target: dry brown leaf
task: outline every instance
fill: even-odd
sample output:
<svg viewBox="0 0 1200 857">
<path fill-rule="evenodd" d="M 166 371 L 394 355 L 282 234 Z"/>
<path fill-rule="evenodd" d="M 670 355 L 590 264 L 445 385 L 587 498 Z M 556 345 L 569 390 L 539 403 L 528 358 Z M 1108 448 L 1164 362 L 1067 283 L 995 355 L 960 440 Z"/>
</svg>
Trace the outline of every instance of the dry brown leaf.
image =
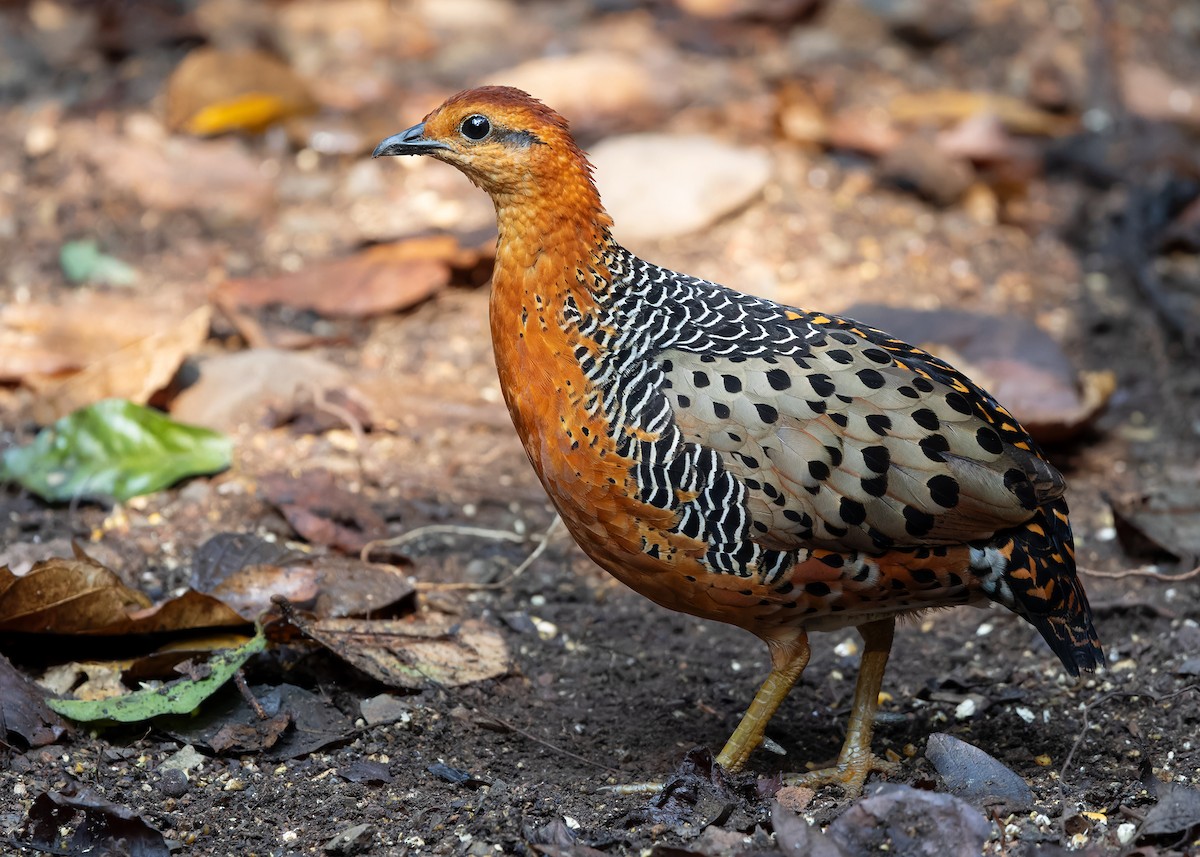
<svg viewBox="0 0 1200 857">
<path fill-rule="evenodd" d="M 11 665 L 7 658 L 0 656 L 0 741 L 10 746 L 17 736 L 31 748 L 55 743 L 65 730 L 65 723 L 45 705 L 45 693 L 24 675 Z"/>
<path fill-rule="evenodd" d="M 84 556 L 76 558 L 52 558 L 35 565 L 28 574 L 18 578 L 6 567 L 0 568 L 0 631 L 35 633 L 86 633 L 125 619 L 130 611 L 147 607 L 151 604 L 146 596 L 125 586 L 115 573 Z"/>
<path fill-rule="evenodd" d="M 261 131 L 283 118 L 314 112 L 316 103 L 304 82 L 285 63 L 259 50 L 226 51 L 206 46 L 198 48 L 189 53 L 171 75 L 166 88 L 167 115 L 166 124 L 171 130 L 204 136 L 233 131 Z"/>
<path fill-rule="evenodd" d="M 185 358 L 196 351 L 207 337 L 212 310 L 208 305 L 195 309 L 174 326 L 149 335 L 97 360 L 64 380 L 51 379 L 41 376 L 30 376 L 26 380 L 39 394 L 30 405 L 30 414 L 35 422 L 45 426 L 78 409 L 105 399 L 118 398 L 145 405 L 155 392 L 167 386 Z"/>
<path fill-rule="evenodd" d="M 314 355 L 267 349 L 254 349 L 214 356 L 199 362 L 200 378 L 176 397 L 170 407 L 171 416 L 178 421 L 226 432 L 235 432 L 247 425 L 261 424 L 271 412 L 295 410 L 297 400 L 314 400 L 332 390 L 345 390 L 353 386 L 353 380 L 346 370 Z"/>
<path fill-rule="evenodd" d="M 278 595 L 322 618 L 337 618 L 375 614 L 395 609 L 396 605 L 413 594 L 414 588 L 406 575 L 393 566 L 365 563 L 354 559 L 335 557 L 324 557 L 293 562 L 286 565 L 249 565 L 231 574 L 211 590 L 212 595 L 251 620 L 270 608 L 272 598 Z"/>
<path fill-rule="evenodd" d="M 303 608 L 315 603 L 319 590 L 319 570 L 313 566 L 299 563 L 287 566 L 265 565 L 249 565 L 231 574 L 214 587 L 210 592 L 245 618 L 252 619 L 271 607 L 271 598 L 279 596 Z"/>
<path fill-rule="evenodd" d="M 158 605 L 153 605 L 145 595 L 124 585 L 115 573 L 80 553 L 75 559 L 53 558 L 36 564 L 28 574 L 17 578 L 7 567 L 0 568 L 0 631 L 32 633 L 114 635 L 163 632 L 244 625 L 247 621 L 217 599 L 191 590 Z"/>
<path fill-rule="evenodd" d="M 217 598 L 189 589 L 180 595 L 162 603 L 131 613 L 126 623 L 104 628 L 100 632 L 107 634 L 159 633 L 202 628 L 216 628 L 246 625 L 246 620 L 230 607 Z"/>
<path fill-rule="evenodd" d="M 309 623 L 295 618 L 304 632 L 342 658 L 388 686 L 415 689 L 431 685 L 457 686 L 502 676 L 510 670 L 510 656 L 506 643 L 498 631 L 481 621 L 472 619 L 461 622 L 439 614 L 428 614 L 404 620 L 327 619 Z"/>
<path fill-rule="evenodd" d="M 0 308 L 0 383 L 24 382 L 32 376 L 44 386 L 63 373 L 76 371 L 122 348 L 162 330 L 176 327 L 182 316 L 177 306 L 148 304 L 144 298 L 90 291 L 85 291 L 61 303 L 8 304 Z"/>
<path fill-rule="evenodd" d="M 1040 110 L 1015 97 L 996 93 L 955 90 L 940 90 L 921 93 L 907 93 L 897 96 L 890 102 L 889 111 L 893 119 L 900 122 L 933 122 L 941 124 L 955 123 L 979 114 L 994 114 L 1007 130 L 1015 133 L 1056 137 L 1073 132 L 1078 126 L 1077 120 Z"/>
<path fill-rule="evenodd" d="M 121 678 L 130 661 L 108 661 L 104 662 L 71 662 L 49 668 L 38 681 L 39 685 L 59 695 L 72 694 L 76 699 L 89 700 L 106 699 L 127 694 L 131 691 Z"/>
<path fill-rule="evenodd" d="M 218 288 L 216 298 L 224 305 L 255 307 L 277 304 L 311 310 L 329 317 L 366 317 L 407 309 L 428 298 L 449 283 L 452 261 L 460 249 L 454 236 L 444 235 L 430 238 L 375 246 L 347 258 L 314 264 L 296 273 L 270 277 L 229 280 Z"/>
<path fill-rule="evenodd" d="M 313 611 L 320 618 L 338 618 L 378 614 L 395 609 L 399 603 L 411 597 L 415 589 L 408 576 L 398 567 L 377 563 L 366 563 L 356 559 L 337 557 L 326 557 L 312 562 L 320 572 L 320 589 Z"/>
</svg>

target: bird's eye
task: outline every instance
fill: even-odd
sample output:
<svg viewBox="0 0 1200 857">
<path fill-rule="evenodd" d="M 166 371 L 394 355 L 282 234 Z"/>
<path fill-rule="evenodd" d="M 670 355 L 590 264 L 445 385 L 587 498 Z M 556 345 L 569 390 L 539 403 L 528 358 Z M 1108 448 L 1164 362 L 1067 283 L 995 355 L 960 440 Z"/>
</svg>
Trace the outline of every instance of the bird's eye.
<svg viewBox="0 0 1200 857">
<path fill-rule="evenodd" d="M 479 141 L 488 136 L 492 129 L 490 122 L 487 118 L 479 114 L 474 114 L 465 119 L 462 124 L 460 130 L 463 135 L 468 139 L 474 141 Z"/>
</svg>

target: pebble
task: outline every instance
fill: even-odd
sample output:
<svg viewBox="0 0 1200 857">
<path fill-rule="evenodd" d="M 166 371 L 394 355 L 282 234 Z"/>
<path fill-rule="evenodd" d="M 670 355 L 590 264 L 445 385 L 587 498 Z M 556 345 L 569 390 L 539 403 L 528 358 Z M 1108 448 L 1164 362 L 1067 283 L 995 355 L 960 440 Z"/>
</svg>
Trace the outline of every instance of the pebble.
<svg viewBox="0 0 1200 857">
<path fill-rule="evenodd" d="M 340 855 L 350 855 L 365 852 L 370 846 L 370 839 L 373 831 L 370 824 L 362 823 L 345 829 L 334 836 L 324 846 L 324 851 L 329 854 Z"/>
<path fill-rule="evenodd" d="M 948 791 L 974 804 L 993 803 L 997 797 L 1013 808 L 1033 805 L 1033 794 L 1023 779 L 985 751 L 952 736 L 942 733 L 935 733 L 928 739 L 925 755 L 941 777 Z"/>
<path fill-rule="evenodd" d="M 178 798 L 185 794 L 188 790 L 188 781 L 185 772 L 178 768 L 168 768 L 162 771 L 159 783 L 159 790 L 165 797 Z"/>
<path fill-rule="evenodd" d="M 361 718 L 369 725 L 376 726 L 388 723 L 399 722 L 403 724 L 410 722 L 412 716 L 411 707 L 407 701 L 393 694 L 384 693 L 362 701 L 360 705 Z"/>
<path fill-rule="evenodd" d="M 815 796 L 815 790 L 806 787 L 793 785 L 781 788 L 774 796 L 775 800 L 792 812 L 799 813 L 808 807 Z"/>
<path fill-rule="evenodd" d="M 192 745 L 187 744 L 159 766 L 159 771 L 165 775 L 165 772 L 174 769 L 185 773 L 200 766 L 206 761 L 206 757 L 197 751 Z"/>
</svg>

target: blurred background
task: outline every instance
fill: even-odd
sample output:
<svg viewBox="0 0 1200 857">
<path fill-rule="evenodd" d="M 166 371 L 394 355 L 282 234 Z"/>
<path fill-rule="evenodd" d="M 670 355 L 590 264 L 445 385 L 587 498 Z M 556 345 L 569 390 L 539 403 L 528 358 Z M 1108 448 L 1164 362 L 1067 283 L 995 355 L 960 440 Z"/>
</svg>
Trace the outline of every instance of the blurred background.
<svg viewBox="0 0 1200 857">
<path fill-rule="evenodd" d="M 455 170 L 430 160 L 368 157 L 378 141 L 417 122 L 452 92 L 488 82 L 520 86 L 565 115 L 596 166 L 596 180 L 623 244 L 654 262 L 794 305 L 858 318 L 941 354 L 1009 405 L 1068 475 L 1081 565 L 1118 574 L 1192 569 L 1200 553 L 1200 5 L 1193 0 L 411 0 L 4 1 L 0 15 L 0 449 L 25 448 L 39 429 L 109 398 L 151 406 L 227 440 L 222 474 L 154 493 L 62 475 L 58 460 L 9 458 L 0 499 L 0 560 L 19 574 L 51 556 L 71 557 L 73 541 L 151 602 L 203 587 L 197 558 L 213 536 L 238 531 L 352 557 L 371 539 L 408 534 L 428 524 L 485 526 L 512 534 L 510 542 L 449 535 L 396 547 L 390 558 L 427 582 L 491 586 L 520 563 L 553 516 L 509 425 L 493 370 L 485 313 L 496 229 L 490 201 Z M 737 707 L 766 664 L 757 647 L 728 672 L 732 632 L 662 612 L 614 587 L 562 537 L 507 591 L 428 590 L 422 603 L 449 616 L 537 615 L 503 625 L 529 686 L 502 685 L 500 711 L 525 723 L 533 704 L 552 735 L 637 777 L 669 768 L 683 751 L 659 742 L 661 723 L 627 718 L 628 693 L 658 701 L 694 743 L 718 744 L 727 728 L 702 698 Z M 995 619 L 1012 636 L 974 637 L 978 616 L 909 628 L 889 677 L 899 699 L 924 689 L 926 705 L 889 739 L 898 748 L 998 681 L 1052 709 L 1063 701 L 1027 677 L 1043 666 L 1044 652 L 1022 651 L 1016 677 L 1002 662 L 1031 641 L 1012 617 Z M 1184 657 L 1200 643 L 1197 581 L 1088 578 L 1118 688 L 1172 694 L 1200 669 Z M 1130 738 L 1125 726 L 1136 706 L 1098 718 L 1108 750 L 1091 749 L 1100 774 L 1071 794 L 1097 811 L 1148 802 L 1128 742 L 1196 777 L 1198 751 L 1180 737 L 1196 719 L 1194 694 Z M 461 753 L 460 768 L 498 764 L 493 734 L 438 718 L 451 704 L 431 696 L 440 745 L 403 753 Z M 547 800 L 539 824 L 573 787 L 560 758 L 542 751 L 515 800 Z M 1042 801 L 1062 793 L 1028 750 L 999 742 Z M 571 657 L 567 638 L 628 647 L 624 668 Z M 1057 765 L 1082 727 L 1070 719 L 1044 726 Z M 431 840 L 446 799 L 436 791 L 413 828 Z M 562 709 L 565 682 L 610 716 Z M 819 690 L 831 712 L 850 690 L 838 670 Z M 595 802 L 575 797 L 586 831 L 609 824 Z M 680 667 L 682 635 L 714 643 Z M 1046 841 L 1082 846 L 1065 825 L 1048 832 L 1030 822 Z M 942 686 L 931 676 L 974 671 L 976 682 Z M 853 661 L 826 653 L 813 662 L 853 673 Z M 1116 822 L 1087 834 L 1116 848 Z M 52 780 L 57 761 L 41 759 L 28 768 Z M 997 715 L 992 742 L 1012 724 Z M 503 824 L 480 819 L 478 837 Z M 648 848 L 646 831 L 626 841 Z"/>
</svg>

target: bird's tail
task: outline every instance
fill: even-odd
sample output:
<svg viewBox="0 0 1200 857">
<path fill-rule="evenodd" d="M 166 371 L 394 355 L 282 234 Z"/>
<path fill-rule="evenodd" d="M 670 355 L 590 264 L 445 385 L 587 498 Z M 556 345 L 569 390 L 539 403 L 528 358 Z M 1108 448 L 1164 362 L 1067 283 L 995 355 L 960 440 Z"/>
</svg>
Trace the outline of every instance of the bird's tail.
<svg viewBox="0 0 1200 857">
<path fill-rule="evenodd" d="M 1058 499 L 1042 505 L 1031 520 L 1022 526 L 1003 531 L 987 542 L 971 546 L 971 568 L 978 574 L 989 597 L 1012 610 L 1035 626 L 1071 675 L 1076 676 L 1083 670 L 1093 671 L 1104 664 L 1103 650 L 1093 625 L 1092 611 L 1075 566 L 1073 540 L 1064 499 Z"/>
</svg>

